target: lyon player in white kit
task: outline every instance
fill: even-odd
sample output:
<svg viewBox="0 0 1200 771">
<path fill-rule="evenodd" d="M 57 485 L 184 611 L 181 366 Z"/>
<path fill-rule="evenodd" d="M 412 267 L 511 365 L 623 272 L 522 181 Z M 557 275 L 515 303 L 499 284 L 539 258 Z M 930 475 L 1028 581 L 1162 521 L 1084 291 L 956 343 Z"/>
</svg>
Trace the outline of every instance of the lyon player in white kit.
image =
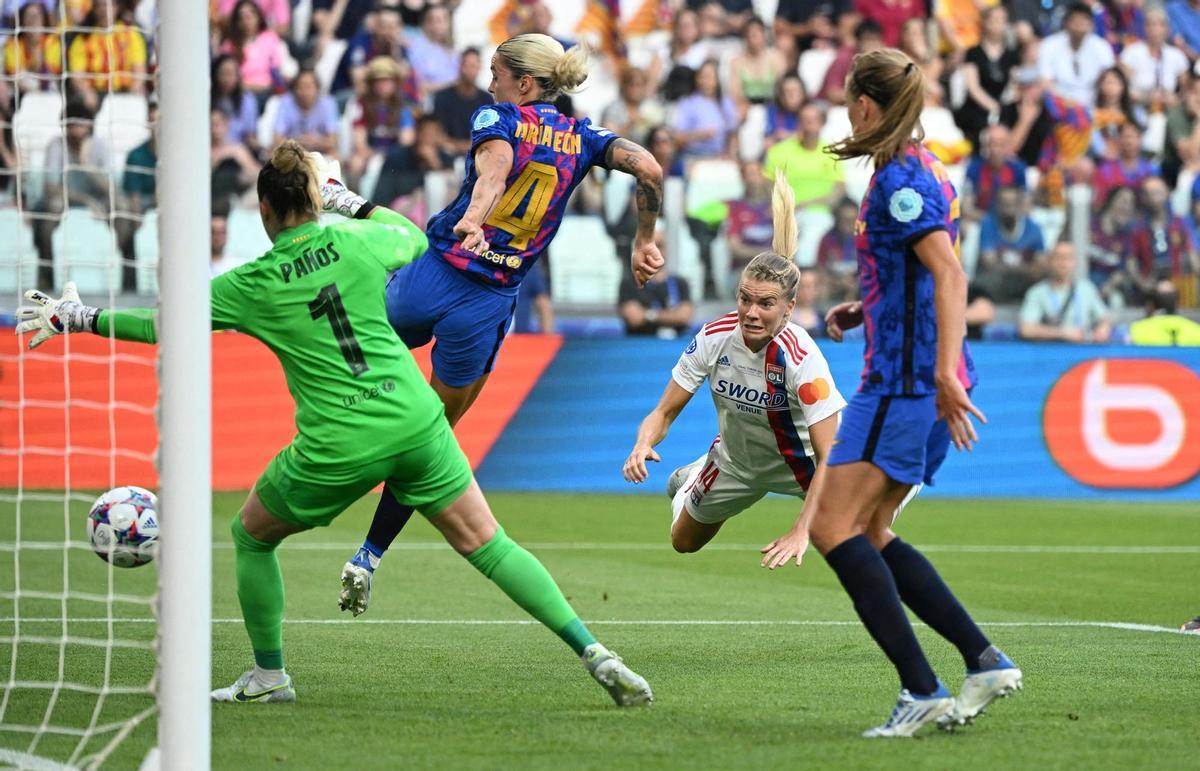
<svg viewBox="0 0 1200 771">
<path fill-rule="evenodd" d="M 845 401 L 835 386 L 826 361 L 810 335 L 790 320 L 800 273 L 794 262 L 783 256 L 795 253 L 796 225 L 791 189 L 778 173 L 773 196 L 774 251 L 757 255 L 743 271 L 737 294 L 738 310 L 704 325 L 678 361 L 658 406 L 642 421 L 634 447 L 622 470 L 627 481 L 641 483 L 649 477 L 646 460 L 661 460 L 654 447 L 665 438 L 671 424 L 707 379 L 718 416 L 719 434 L 706 454 L 693 463 L 675 470 L 667 483 L 673 506 L 672 545 L 680 552 L 695 552 L 709 542 L 727 519 L 743 511 L 770 492 L 802 497 L 817 494 Z M 798 565 L 808 542 L 809 506 L 805 505 L 791 532 L 764 548 L 763 565 L 773 568 L 795 558 Z"/>
</svg>

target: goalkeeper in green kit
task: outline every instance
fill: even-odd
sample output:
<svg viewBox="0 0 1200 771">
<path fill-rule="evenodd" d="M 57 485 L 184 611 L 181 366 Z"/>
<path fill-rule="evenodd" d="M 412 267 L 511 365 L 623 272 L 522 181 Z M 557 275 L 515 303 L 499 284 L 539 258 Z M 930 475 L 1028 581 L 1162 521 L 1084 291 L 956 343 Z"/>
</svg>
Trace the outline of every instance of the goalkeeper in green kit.
<svg viewBox="0 0 1200 771">
<path fill-rule="evenodd" d="M 284 667 L 282 636 L 284 585 L 275 549 L 287 535 L 327 525 L 347 507 L 383 481 L 399 501 L 422 512 L 452 546 L 521 607 L 565 641 L 620 707 L 650 703 L 649 684 L 592 637 L 538 559 L 511 540 L 494 518 L 444 416 L 442 404 L 387 321 L 384 287 L 388 274 L 422 254 L 428 246 L 424 234 L 405 217 L 367 202 L 333 180 L 320 185 L 315 159 L 290 139 L 279 146 L 257 179 L 262 223 L 275 246 L 259 259 L 213 279 L 211 286 L 212 328 L 239 330 L 264 342 L 280 360 L 295 404 L 296 437 L 269 464 L 232 524 L 238 594 L 256 665 L 229 686 L 212 692 L 215 701 L 252 702 L 295 701 L 295 689 Z M 143 342 L 156 342 L 154 310 L 106 311 L 83 305 L 70 283 L 59 300 L 31 290 L 25 296 L 36 305 L 19 309 L 17 334 L 34 333 L 31 348 L 58 334 L 84 332 Z M 323 208 L 353 218 L 324 228 L 317 221 Z"/>
</svg>

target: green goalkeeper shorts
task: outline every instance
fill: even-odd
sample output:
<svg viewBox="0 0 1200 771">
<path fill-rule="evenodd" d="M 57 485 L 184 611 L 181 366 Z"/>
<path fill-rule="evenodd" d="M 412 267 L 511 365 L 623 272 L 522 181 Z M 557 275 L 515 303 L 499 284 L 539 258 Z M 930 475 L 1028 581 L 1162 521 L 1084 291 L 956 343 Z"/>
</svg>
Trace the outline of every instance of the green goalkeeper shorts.
<svg viewBox="0 0 1200 771">
<path fill-rule="evenodd" d="M 429 518 L 438 514 L 464 493 L 472 481 L 472 470 L 446 421 L 439 421 L 436 434 L 431 441 L 405 452 L 369 463 L 349 466 L 312 462 L 289 445 L 274 458 L 256 483 L 256 492 L 265 509 L 281 519 L 308 528 L 327 526 L 350 505 L 383 482 L 401 504 L 413 507 Z"/>
</svg>

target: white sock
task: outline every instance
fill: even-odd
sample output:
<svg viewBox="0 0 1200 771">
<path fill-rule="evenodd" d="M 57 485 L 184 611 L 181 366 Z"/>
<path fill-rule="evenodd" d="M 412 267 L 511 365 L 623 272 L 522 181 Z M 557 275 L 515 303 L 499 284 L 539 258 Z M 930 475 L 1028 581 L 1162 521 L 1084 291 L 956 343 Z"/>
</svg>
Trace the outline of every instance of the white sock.
<svg viewBox="0 0 1200 771">
<path fill-rule="evenodd" d="M 286 678 L 285 670 L 281 669 L 264 669 L 256 664 L 254 668 L 253 679 L 255 683 L 263 687 L 270 687 L 282 684 Z"/>
</svg>

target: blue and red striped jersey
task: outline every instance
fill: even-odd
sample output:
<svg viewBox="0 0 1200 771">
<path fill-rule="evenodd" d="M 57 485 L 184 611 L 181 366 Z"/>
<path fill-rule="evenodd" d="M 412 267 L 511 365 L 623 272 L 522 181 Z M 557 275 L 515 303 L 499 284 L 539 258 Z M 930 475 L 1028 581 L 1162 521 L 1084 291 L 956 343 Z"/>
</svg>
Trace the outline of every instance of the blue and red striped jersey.
<svg viewBox="0 0 1200 771">
<path fill-rule="evenodd" d="M 927 234 L 944 229 L 958 251 L 960 205 L 956 191 L 942 163 L 924 147 L 914 145 L 874 173 L 860 208 L 856 240 L 865 331 L 865 360 L 860 392 L 899 395 L 921 395 L 934 393 L 937 346 L 937 329 L 933 277 L 913 252 L 913 245 Z M 957 375 L 966 388 L 975 385 L 977 378 L 965 338 Z"/>
<path fill-rule="evenodd" d="M 453 202 L 430 220 L 426 229 L 431 251 L 441 255 L 450 265 L 491 286 L 515 292 L 525 274 L 546 249 L 559 228 L 568 199 L 593 165 L 602 165 L 609 145 L 618 137 L 612 131 L 592 125 L 589 119 L 578 120 L 561 114 L 551 103 L 536 102 L 525 105 L 501 103 L 480 107 L 472 117 L 471 152 L 467 155 L 465 181 Z M 503 195 L 483 226 L 489 248 L 480 255 L 463 249 L 453 229 L 468 208 L 478 174 L 473 159 L 475 147 L 496 138 L 512 145 L 514 160 Z"/>
</svg>

